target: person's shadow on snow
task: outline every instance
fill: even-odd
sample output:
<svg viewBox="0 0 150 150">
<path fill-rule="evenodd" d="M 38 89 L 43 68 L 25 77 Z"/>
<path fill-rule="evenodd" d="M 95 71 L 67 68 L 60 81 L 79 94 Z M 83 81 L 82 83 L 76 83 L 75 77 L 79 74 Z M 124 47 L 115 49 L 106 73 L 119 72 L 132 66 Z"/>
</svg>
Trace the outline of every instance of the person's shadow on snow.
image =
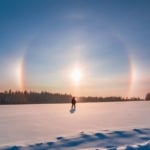
<svg viewBox="0 0 150 150">
<path fill-rule="evenodd" d="M 76 109 L 77 108 L 72 108 L 71 106 L 70 112 L 71 114 L 75 113 Z"/>
</svg>

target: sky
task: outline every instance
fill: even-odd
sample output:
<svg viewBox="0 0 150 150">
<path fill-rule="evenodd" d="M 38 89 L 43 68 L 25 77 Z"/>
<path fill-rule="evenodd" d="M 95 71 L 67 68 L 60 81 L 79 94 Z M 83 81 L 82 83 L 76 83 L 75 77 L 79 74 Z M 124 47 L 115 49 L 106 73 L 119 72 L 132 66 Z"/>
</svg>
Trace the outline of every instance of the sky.
<svg viewBox="0 0 150 150">
<path fill-rule="evenodd" d="M 2 91 L 10 89 L 24 91 L 24 90 L 35 91 L 45 91 L 71 94 L 77 96 L 113 96 L 132 97 L 134 96 L 144 98 L 146 93 L 150 92 L 150 33 L 150 0 L 112 0 L 108 1 L 104 0 L 25 0 L 0 0 L 0 90 Z"/>
</svg>

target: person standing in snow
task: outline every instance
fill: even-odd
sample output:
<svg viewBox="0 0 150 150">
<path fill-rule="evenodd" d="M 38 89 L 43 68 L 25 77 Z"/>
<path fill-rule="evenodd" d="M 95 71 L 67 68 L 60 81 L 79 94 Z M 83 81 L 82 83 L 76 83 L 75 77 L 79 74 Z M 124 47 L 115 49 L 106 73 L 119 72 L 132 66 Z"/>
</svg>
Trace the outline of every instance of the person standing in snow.
<svg viewBox="0 0 150 150">
<path fill-rule="evenodd" d="M 72 107 L 70 108 L 75 109 L 76 107 L 76 101 L 75 97 L 73 97 L 71 103 L 72 101 Z"/>
</svg>

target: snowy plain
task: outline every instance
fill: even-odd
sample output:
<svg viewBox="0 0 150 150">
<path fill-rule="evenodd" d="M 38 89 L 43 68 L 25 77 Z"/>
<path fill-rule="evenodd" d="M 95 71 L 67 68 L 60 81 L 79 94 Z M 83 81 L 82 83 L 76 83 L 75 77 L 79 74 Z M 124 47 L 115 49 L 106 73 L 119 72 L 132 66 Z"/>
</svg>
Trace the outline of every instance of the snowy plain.
<svg viewBox="0 0 150 150">
<path fill-rule="evenodd" d="M 99 150 L 103 149 L 118 150 L 150 150 L 150 121 L 149 117 L 150 111 L 150 102 L 146 101 L 139 102 L 117 102 L 95 103 L 77 103 L 77 106 L 75 112 L 71 112 L 71 104 L 46 104 L 24 105 L 0 105 L 0 150 L 53 150 L 57 149 L 60 150 L 74 150 L 78 149 L 87 150 Z"/>
</svg>

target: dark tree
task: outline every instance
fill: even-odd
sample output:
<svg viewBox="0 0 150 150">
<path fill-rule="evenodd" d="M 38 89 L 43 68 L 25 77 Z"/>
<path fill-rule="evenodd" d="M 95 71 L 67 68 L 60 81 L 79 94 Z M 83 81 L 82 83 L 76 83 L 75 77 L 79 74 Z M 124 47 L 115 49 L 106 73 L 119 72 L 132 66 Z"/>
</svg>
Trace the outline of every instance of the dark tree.
<svg viewBox="0 0 150 150">
<path fill-rule="evenodd" d="M 146 100 L 150 100 L 150 93 L 147 93 L 145 99 Z"/>
</svg>

